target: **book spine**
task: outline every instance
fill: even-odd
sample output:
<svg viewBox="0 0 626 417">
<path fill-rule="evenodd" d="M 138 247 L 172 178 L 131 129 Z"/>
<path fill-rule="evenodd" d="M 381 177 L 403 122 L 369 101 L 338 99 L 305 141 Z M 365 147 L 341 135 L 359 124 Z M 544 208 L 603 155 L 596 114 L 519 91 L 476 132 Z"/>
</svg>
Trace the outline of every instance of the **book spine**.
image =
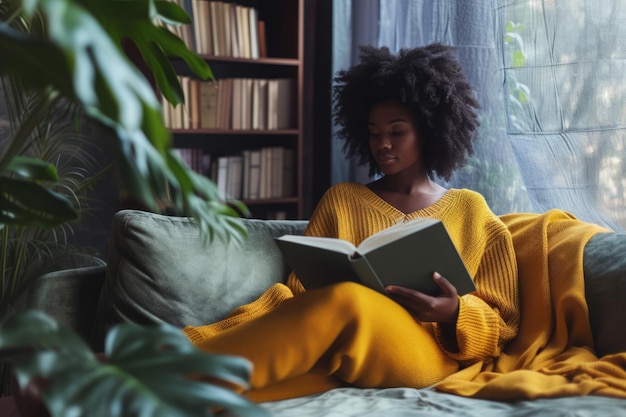
<svg viewBox="0 0 626 417">
<path fill-rule="evenodd" d="M 383 284 L 371 266 L 366 257 L 362 256 L 358 258 L 350 258 L 351 263 L 352 267 L 358 276 L 362 284 L 384 294 L 385 292 Z"/>
</svg>

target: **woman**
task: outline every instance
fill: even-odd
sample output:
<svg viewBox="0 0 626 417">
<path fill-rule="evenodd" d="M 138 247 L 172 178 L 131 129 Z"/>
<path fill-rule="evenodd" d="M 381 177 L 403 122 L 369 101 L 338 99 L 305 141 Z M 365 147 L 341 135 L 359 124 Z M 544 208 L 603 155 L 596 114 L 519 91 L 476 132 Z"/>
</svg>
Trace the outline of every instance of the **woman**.
<svg viewBox="0 0 626 417">
<path fill-rule="evenodd" d="M 487 362 L 498 357 L 504 345 L 517 334 L 519 319 L 516 261 L 510 234 L 504 225 L 490 210 L 481 195 L 468 190 L 446 189 L 432 181 L 435 175 L 448 179 L 472 151 L 471 141 L 478 123 L 475 109 L 479 106 L 449 46 L 434 44 L 425 47 L 405 50 L 394 56 L 387 48 L 363 47 L 358 65 L 337 74 L 334 88 L 335 120 L 349 156 L 355 155 L 375 173 L 382 176 L 369 184 L 345 183 L 334 185 L 323 196 L 310 219 L 305 234 L 345 239 L 357 245 L 366 237 L 399 222 L 419 217 L 430 217 L 442 220 L 475 282 L 478 291 L 460 297 L 445 277 L 435 273 L 433 279 L 443 291 L 436 298 L 407 288 L 388 286 L 386 296 L 355 283 L 342 283 L 306 292 L 293 272 L 286 283 L 273 286 L 254 302 L 236 310 L 224 321 L 205 326 L 184 328 L 185 333 L 199 348 L 208 352 L 241 355 L 253 362 L 250 397 L 266 401 L 313 393 L 337 386 L 382 387 L 406 386 L 418 388 L 432 385 L 463 367 L 478 361 Z"/>
</svg>

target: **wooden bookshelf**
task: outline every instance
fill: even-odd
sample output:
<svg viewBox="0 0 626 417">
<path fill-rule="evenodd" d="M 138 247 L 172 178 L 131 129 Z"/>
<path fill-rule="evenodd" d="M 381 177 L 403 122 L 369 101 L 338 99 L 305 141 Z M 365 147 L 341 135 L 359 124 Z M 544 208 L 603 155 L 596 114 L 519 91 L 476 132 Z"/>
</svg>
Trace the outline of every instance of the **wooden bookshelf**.
<svg viewBox="0 0 626 417">
<path fill-rule="evenodd" d="M 186 28 L 187 44 L 208 62 L 216 78 L 216 87 L 221 97 L 215 98 L 217 110 L 211 110 L 215 106 L 207 105 L 206 112 L 217 111 L 219 115 L 210 117 L 211 123 L 202 120 L 202 107 L 208 100 L 200 100 L 199 80 L 194 80 L 193 75 L 182 61 L 174 60 L 175 69 L 189 87 L 186 96 L 186 106 L 177 114 L 178 119 L 169 118 L 166 122 L 173 134 L 175 147 L 181 149 L 195 149 L 196 169 L 220 183 L 215 176 L 218 170 L 214 167 L 220 157 L 242 155 L 246 151 L 254 151 L 269 148 L 285 148 L 294 158 L 281 183 L 290 181 L 291 185 L 275 185 L 278 169 L 273 169 L 273 193 L 258 196 L 243 191 L 233 197 L 241 200 L 249 207 L 254 218 L 276 218 L 299 219 L 307 217 L 310 209 L 307 199 L 311 192 L 311 157 L 308 151 L 311 147 L 311 129 L 312 93 L 305 85 L 313 70 L 311 37 L 306 21 L 315 8 L 315 0 L 226 0 L 222 1 L 194 0 L 173 0 L 187 9 L 195 23 Z M 233 29 L 227 38 L 238 46 L 228 46 L 215 38 L 216 31 L 211 32 L 212 46 L 207 54 L 207 40 L 201 47 L 196 25 L 202 24 L 193 11 L 208 7 L 209 11 L 229 9 L 228 13 L 204 20 L 204 33 L 212 28 L 211 22 L 220 22 L 220 30 L 227 26 Z M 255 15 L 260 24 L 253 25 L 265 29 L 250 36 L 251 41 L 240 42 L 239 32 L 227 23 L 239 27 L 231 13 L 237 9 L 248 16 Z M 255 47 L 242 48 L 243 43 L 254 43 L 254 39 L 261 40 Z M 197 152 L 204 154 L 204 165 L 198 156 Z M 243 54 L 244 49 L 250 49 L 257 52 Z M 265 108 L 256 107 L 260 101 L 265 103 Z M 285 157 L 284 166 L 290 165 Z M 193 104 L 201 106 L 199 111 Z"/>
</svg>

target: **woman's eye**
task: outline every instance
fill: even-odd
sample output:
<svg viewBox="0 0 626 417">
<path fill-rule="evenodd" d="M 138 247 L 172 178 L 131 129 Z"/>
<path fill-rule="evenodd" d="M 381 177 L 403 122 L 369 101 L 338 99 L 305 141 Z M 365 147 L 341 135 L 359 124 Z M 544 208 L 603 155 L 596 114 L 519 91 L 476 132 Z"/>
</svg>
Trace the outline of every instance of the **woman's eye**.
<svg viewBox="0 0 626 417">
<path fill-rule="evenodd" d="M 402 131 L 394 131 L 390 133 L 394 136 L 400 136 L 404 134 L 404 132 Z"/>
</svg>

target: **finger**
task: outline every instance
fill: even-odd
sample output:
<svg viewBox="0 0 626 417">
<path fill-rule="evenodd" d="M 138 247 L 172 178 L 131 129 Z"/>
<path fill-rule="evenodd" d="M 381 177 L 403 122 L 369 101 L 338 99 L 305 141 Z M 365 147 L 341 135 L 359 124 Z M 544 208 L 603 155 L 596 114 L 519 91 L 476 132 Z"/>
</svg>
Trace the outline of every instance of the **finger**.
<svg viewBox="0 0 626 417">
<path fill-rule="evenodd" d="M 390 298 L 400 305 L 412 315 L 418 319 L 420 314 L 421 309 L 419 308 L 419 304 L 417 304 L 413 301 L 402 296 L 396 296 L 398 295 L 389 294 Z"/>
<path fill-rule="evenodd" d="M 437 285 L 441 288 L 444 296 L 451 297 L 457 296 L 457 292 L 456 287 L 452 284 L 444 277 L 438 272 L 433 272 L 433 279 Z"/>
<path fill-rule="evenodd" d="M 390 295 L 394 295 L 405 298 L 410 300 L 414 300 L 420 302 L 425 302 L 430 296 L 426 294 L 410 288 L 399 286 L 390 285 L 385 288 L 386 293 Z"/>
</svg>

